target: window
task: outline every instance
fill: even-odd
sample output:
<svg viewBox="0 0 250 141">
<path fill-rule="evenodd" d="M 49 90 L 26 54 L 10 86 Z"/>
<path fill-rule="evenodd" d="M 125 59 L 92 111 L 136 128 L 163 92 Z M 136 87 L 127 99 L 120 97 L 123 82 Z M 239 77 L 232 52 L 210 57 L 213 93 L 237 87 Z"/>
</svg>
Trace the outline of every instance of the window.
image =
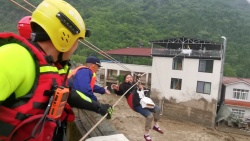
<svg viewBox="0 0 250 141">
<path fill-rule="evenodd" d="M 109 69 L 107 72 L 107 79 L 111 80 L 115 80 L 116 78 L 113 76 L 117 76 L 117 70 L 115 70 Z"/>
<path fill-rule="evenodd" d="M 175 58 L 173 59 L 172 68 L 174 70 L 182 70 L 182 64 L 183 58 Z"/>
<path fill-rule="evenodd" d="M 170 88 L 173 89 L 181 90 L 182 79 L 176 78 L 171 78 L 171 84 Z"/>
<path fill-rule="evenodd" d="M 244 116 L 245 110 L 236 109 L 232 109 L 232 113 L 239 118 L 243 118 Z"/>
<path fill-rule="evenodd" d="M 196 89 L 197 93 L 199 93 L 210 94 L 211 90 L 211 83 L 209 82 L 198 81 L 197 84 L 197 91 Z"/>
<path fill-rule="evenodd" d="M 215 61 L 211 60 L 200 60 L 199 63 L 199 70 L 197 71 L 202 72 L 212 73 L 213 71 L 213 62 Z"/>
<path fill-rule="evenodd" d="M 233 89 L 233 97 L 234 99 L 247 100 L 248 96 L 248 94 L 249 90 L 237 89 Z"/>
</svg>

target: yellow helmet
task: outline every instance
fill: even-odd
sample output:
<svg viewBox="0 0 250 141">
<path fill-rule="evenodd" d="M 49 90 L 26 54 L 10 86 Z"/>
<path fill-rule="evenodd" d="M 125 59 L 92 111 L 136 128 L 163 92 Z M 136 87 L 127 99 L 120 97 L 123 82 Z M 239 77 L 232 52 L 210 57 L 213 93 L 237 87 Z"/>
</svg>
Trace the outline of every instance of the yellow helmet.
<svg viewBox="0 0 250 141">
<path fill-rule="evenodd" d="M 84 38 L 86 33 L 85 25 L 83 20 L 81 16 L 76 9 L 66 2 L 62 0 L 44 0 L 35 10 L 32 14 L 31 23 L 35 23 L 37 24 L 45 30 L 56 49 L 61 52 L 67 52 L 79 38 Z"/>
</svg>

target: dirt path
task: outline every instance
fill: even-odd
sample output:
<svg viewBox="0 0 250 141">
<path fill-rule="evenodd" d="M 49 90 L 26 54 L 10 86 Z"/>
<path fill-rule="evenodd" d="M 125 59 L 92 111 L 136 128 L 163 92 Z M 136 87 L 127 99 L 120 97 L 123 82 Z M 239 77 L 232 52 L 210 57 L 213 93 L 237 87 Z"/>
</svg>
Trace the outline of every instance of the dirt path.
<svg viewBox="0 0 250 141">
<path fill-rule="evenodd" d="M 153 141 L 250 141 L 250 132 L 248 136 L 240 135 L 236 134 L 221 132 L 215 129 L 211 129 L 200 126 L 196 124 L 177 121 L 176 120 L 164 119 L 162 118 L 160 122 L 161 129 L 164 131 L 164 135 L 158 133 L 152 130 L 150 134 Z M 112 118 L 109 122 L 116 127 L 119 132 L 123 134 L 131 141 L 144 141 L 143 135 L 144 133 L 144 128 L 145 118 L 139 114 L 131 110 L 128 106 L 124 97 L 118 104 L 115 108 Z M 111 94 L 113 95 L 97 95 L 99 100 L 105 103 L 113 104 L 121 97 Z"/>
</svg>

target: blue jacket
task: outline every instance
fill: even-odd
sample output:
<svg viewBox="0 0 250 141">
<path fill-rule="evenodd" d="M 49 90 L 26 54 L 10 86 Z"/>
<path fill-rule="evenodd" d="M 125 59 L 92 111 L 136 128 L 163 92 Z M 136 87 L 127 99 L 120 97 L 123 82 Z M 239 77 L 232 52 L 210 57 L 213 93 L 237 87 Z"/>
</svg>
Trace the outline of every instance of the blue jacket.
<svg viewBox="0 0 250 141">
<path fill-rule="evenodd" d="M 97 99 L 93 92 L 101 94 L 103 94 L 105 93 L 105 89 L 104 88 L 97 85 L 94 85 L 94 89 L 92 93 L 92 90 L 90 84 L 93 74 L 92 71 L 86 68 L 82 68 L 84 69 L 79 69 L 76 73 L 74 77 L 73 84 L 74 85 L 70 84 L 69 85 L 74 88 L 73 89 L 77 90 L 81 92 L 93 100 L 97 101 Z"/>
</svg>

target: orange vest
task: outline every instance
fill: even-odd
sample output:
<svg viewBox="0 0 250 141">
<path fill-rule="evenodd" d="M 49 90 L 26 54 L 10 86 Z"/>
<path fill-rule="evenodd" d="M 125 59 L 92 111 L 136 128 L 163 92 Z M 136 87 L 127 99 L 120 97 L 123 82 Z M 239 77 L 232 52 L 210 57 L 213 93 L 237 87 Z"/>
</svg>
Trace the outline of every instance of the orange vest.
<svg viewBox="0 0 250 141">
<path fill-rule="evenodd" d="M 93 73 L 90 84 L 92 91 L 94 90 L 94 86 L 96 81 L 96 73 L 92 70 L 85 66 L 80 66 L 78 67 L 71 72 L 68 76 L 69 81 L 73 82 L 74 80 L 75 75 L 78 70 L 83 69 L 87 69 L 91 70 L 92 74 Z"/>
</svg>

